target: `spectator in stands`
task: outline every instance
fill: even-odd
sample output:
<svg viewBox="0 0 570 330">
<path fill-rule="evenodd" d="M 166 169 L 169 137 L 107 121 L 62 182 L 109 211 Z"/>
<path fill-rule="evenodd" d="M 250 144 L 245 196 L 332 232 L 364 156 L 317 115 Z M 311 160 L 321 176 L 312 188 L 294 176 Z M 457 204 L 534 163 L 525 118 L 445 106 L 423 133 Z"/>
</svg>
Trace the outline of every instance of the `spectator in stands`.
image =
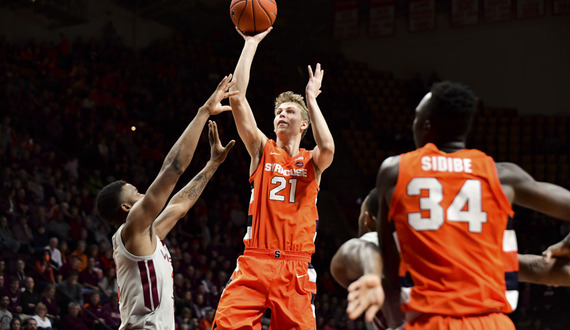
<svg viewBox="0 0 570 330">
<path fill-rule="evenodd" d="M 17 221 L 12 225 L 11 229 L 15 239 L 20 243 L 20 248 L 19 252 L 26 253 L 31 253 L 32 251 L 30 242 L 33 242 L 34 237 L 31 229 L 28 224 L 29 216 L 26 214 L 22 214 L 17 217 Z"/>
<path fill-rule="evenodd" d="M 67 310 L 68 310 L 68 314 L 64 316 L 62 322 L 62 326 L 64 329 L 85 330 L 89 330 L 89 327 L 85 324 L 83 320 L 79 315 L 81 308 L 79 304 L 75 302 L 69 302 Z"/>
<path fill-rule="evenodd" d="M 46 305 L 48 317 L 49 317 L 56 323 L 60 318 L 59 307 L 56 300 L 56 288 L 57 288 L 55 283 L 50 283 L 45 286 L 42 292 L 41 298 L 41 302 Z"/>
<path fill-rule="evenodd" d="M 36 319 L 32 318 L 28 319 L 27 319 L 25 323 L 25 330 L 38 330 L 38 324 Z"/>
<path fill-rule="evenodd" d="M 10 300 L 10 303 L 7 309 L 14 314 L 18 314 L 22 312 L 21 299 L 20 280 L 16 277 L 10 278 L 9 287 L 6 293 Z"/>
<path fill-rule="evenodd" d="M 81 261 L 81 265 L 76 269 L 80 272 L 82 272 L 86 267 L 87 269 L 88 262 L 88 258 L 85 252 L 86 252 L 86 242 L 83 240 L 78 240 L 77 243 L 76 249 L 72 252 L 70 256 L 77 256 L 79 257 Z"/>
<path fill-rule="evenodd" d="M 67 279 L 72 272 L 76 272 L 79 273 L 78 269 L 81 264 L 81 260 L 78 255 L 73 255 L 69 257 L 69 262 L 63 264 L 58 273 L 58 283 L 60 283 L 64 280 Z"/>
<path fill-rule="evenodd" d="M 12 330 L 20 330 L 22 329 L 21 324 L 21 319 L 17 317 L 13 317 L 10 323 L 9 329 Z"/>
<path fill-rule="evenodd" d="M 118 329 L 121 322 L 120 318 L 119 303 L 119 298 L 116 292 L 112 294 L 108 302 L 103 305 L 103 314 L 105 317 L 106 325 L 114 329 Z"/>
<path fill-rule="evenodd" d="M 108 301 L 114 294 L 118 294 L 118 288 L 115 269 L 111 267 L 107 269 L 105 275 L 99 280 L 98 285 L 99 290 L 100 288 L 101 297 L 103 301 Z"/>
<path fill-rule="evenodd" d="M 63 264 L 62 255 L 60 250 L 58 249 L 59 241 L 57 237 L 51 237 L 48 244 L 45 248 L 49 250 L 50 254 L 50 258 L 51 262 L 55 265 L 57 271 Z"/>
<path fill-rule="evenodd" d="M 212 328 L 212 326 L 214 319 L 215 312 L 214 311 L 211 307 L 207 307 L 204 312 L 205 314 L 203 318 L 200 321 L 198 329 L 201 330 L 208 330 Z"/>
<path fill-rule="evenodd" d="M 35 265 L 35 270 L 39 275 L 38 279 L 41 284 L 51 283 L 55 282 L 55 277 L 50 257 L 50 250 L 43 250 L 41 254 L 37 258 Z"/>
<path fill-rule="evenodd" d="M 62 213 L 58 213 L 54 215 L 54 220 L 50 221 L 47 225 L 47 230 L 49 234 L 59 237 L 59 239 L 64 240 L 68 240 L 71 228 L 70 228 L 69 224 L 65 222 L 64 218 Z"/>
<path fill-rule="evenodd" d="M 16 262 L 16 266 L 15 271 L 11 274 L 11 278 L 14 277 L 18 279 L 21 286 L 22 285 L 23 286 L 26 277 L 28 276 L 26 272 L 26 263 L 23 258 L 18 258 Z"/>
<path fill-rule="evenodd" d="M 89 294 L 93 292 L 98 292 L 99 290 L 98 283 L 99 285 L 99 277 L 98 273 L 94 270 L 95 262 L 94 258 L 90 257 L 88 260 L 88 264 L 87 268 L 80 272 L 79 281 L 83 287 L 83 292 Z"/>
<path fill-rule="evenodd" d="M 35 283 L 34 279 L 29 275 L 25 280 L 25 285 L 24 283 L 25 290 L 21 294 L 21 299 L 22 313 L 29 315 L 33 315 L 36 311 L 36 307 L 41 301 L 41 296 L 36 292 L 35 287 Z"/>
<path fill-rule="evenodd" d="M 6 295 L 4 294 L 0 296 L 0 329 L 5 330 L 5 329 L 9 329 L 11 321 L 12 321 L 13 317 L 12 313 L 8 310 L 8 307 L 10 303 L 10 298 Z"/>
<path fill-rule="evenodd" d="M 100 329 L 105 329 L 106 322 L 103 307 L 101 303 L 100 296 L 99 292 L 92 292 L 90 296 L 89 302 L 84 304 L 83 309 L 81 316 L 85 324 L 92 325 L 91 328 L 95 330 Z"/>
<path fill-rule="evenodd" d="M 61 282 L 59 289 L 60 295 L 56 300 L 61 303 L 59 305 L 61 309 L 63 305 L 66 306 L 71 302 L 76 302 L 83 306 L 83 300 L 82 287 L 78 281 L 79 275 L 77 271 L 73 271 L 67 279 Z"/>
<path fill-rule="evenodd" d="M 20 242 L 15 238 L 9 225 L 8 220 L 6 216 L 0 216 L 0 245 L 4 251 L 6 249 L 11 251 L 16 254 L 20 248 Z"/>
<path fill-rule="evenodd" d="M 52 328 L 52 323 L 48 316 L 47 315 L 47 310 L 46 306 L 42 303 L 41 302 L 36 306 L 35 310 L 35 314 L 32 319 L 36 321 L 37 323 L 37 329 L 47 330 L 51 330 Z"/>
<path fill-rule="evenodd" d="M 6 283 L 5 278 L 6 280 L 6 276 L 2 273 L 0 273 L 0 296 L 5 294 L 7 290 Z M 0 260 L 0 262 L 5 262 L 2 260 Z"/>
</svg>

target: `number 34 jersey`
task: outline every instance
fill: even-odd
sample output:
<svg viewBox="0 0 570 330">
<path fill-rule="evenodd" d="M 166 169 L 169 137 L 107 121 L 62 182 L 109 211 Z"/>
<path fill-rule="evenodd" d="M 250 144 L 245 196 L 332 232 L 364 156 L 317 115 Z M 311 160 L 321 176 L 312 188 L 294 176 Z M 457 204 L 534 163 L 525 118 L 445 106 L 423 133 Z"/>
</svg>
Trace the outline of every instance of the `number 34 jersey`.
<svg viewBox="0 0 570 330">
<path fill-rule="evenodd" d="M 400 271 L 400 283 L 402 287 L 403 310 L 411 314 L 428 313 L 457 316 L 493 312 L 509 313 L 515 308 L 518 297 L 518 275 L 517 244 L 512 221 L 514 214 L 509 202 L 501 187 L 493 159 L 479 150 L 463 150 L 448 154 L 441 151 L 432 143 L 401 156 L 397 183 L 391 199 L 388 217 L 392 223 L 401 258 Z"/>
<path fill-rule="evenodd" d="M 248 215 L 247 233 L 244 238 L 245 247 L 309 253 L 314 253 L 314 243 L 318 222 L 318 214 L 316 204 L 319 187 L 316 181 L 313 164 L 310 151 L 301 148 L 298 154 L 292 157 L 288 155 L 286 151 L 278 147 L 275 141 L 268 139 L 264 147 L 263 153 L 258 166 L 249 180 L 252 189 Z"/>
</svg>

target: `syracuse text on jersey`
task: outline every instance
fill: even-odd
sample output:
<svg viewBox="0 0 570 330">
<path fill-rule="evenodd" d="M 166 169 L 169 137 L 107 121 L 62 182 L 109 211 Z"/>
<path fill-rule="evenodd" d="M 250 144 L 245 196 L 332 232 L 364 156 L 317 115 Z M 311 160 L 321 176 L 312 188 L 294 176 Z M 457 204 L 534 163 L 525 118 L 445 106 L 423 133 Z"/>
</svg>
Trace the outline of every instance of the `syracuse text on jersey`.
<svg viewBox="0 0 570 330">
<path fill-rule="evenodd" d="M 274 172 L 283 176 L 305 177 L 307 177 L 307 170 L 306 168 L 294 169 L 284 169 L 281 164 L 271 163 L 266 163 L 264 169 L 265 171 L 270 172 Z"/>
</svg>

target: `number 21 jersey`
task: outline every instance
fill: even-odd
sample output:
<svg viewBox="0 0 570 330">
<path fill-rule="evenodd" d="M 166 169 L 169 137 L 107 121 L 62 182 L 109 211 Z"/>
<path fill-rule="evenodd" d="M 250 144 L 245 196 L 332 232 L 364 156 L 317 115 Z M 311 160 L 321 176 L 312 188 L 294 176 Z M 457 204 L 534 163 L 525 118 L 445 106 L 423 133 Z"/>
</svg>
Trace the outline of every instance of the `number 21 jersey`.
<svg viewBox="0 0 570 330">
<path fill-rule="evenodd" d="M 252 189 L 248 215 L 247 233 L 244 238 L 245 247 L 309 253 L 314 253 L 314 244 L 318 221 L 318 214 L 316 204 L 319 189 L 316 180 L 310 151 L 301 148 L 298 154 L 292 157 L 288 155 L 285 150 L 278 147 L 275 141 L 268 139 L 264 147 L 263 153 L 258 166 L 249 180 Z"/>
</svg>

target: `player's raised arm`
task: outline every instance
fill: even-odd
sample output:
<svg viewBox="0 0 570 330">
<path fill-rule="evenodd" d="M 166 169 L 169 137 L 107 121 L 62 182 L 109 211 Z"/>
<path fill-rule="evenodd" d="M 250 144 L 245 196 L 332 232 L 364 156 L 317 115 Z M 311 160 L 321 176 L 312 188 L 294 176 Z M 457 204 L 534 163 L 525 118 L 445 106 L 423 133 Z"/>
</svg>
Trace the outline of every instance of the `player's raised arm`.
<svg viewBox="0 0 570 330">
<path fill-rule="evenodd" d="M 258 162 L 265 142 L 267 138 L 258 128 L 251 108 L 246 98 L 246 93 L 249 82 L 251 66 L 259 43 L 273 28 L 269 29 L 253 36 L 246 36 L 241 31 L 237 30 L 240 35 L 244 38 L 244 46 L 234 72 L 234 79 L 236 82 L 235 86 L 230 90 L 237 90 L 240 92 L 230 98 L 230 103 L 238 132 L 248 151 L 252 159 L 252 167 L 255 159 L 255 166 Z"/>
<path fill-rule="evenodd" d="M 208 135 L 211 151 L 211 155 L 210 159 L 202 170 L 187 184 L 176 194 L 172 197 L 164 210 L 155 221 L 154 225 L 155 233 L 163 240 L 180 218 L 182 218 L 195 203 L 202 193 L 205 187 L 221 163 L 225 160 L 228 153 L 236 142 L 232 139 L 224 148 L 220 141 L 216 122 L 208 121 L 209 131 Z"/>
<path fill-rule="evenodd" d="M 312 123 L 312 130 L 316 145 L 312 153 L 313 161 L 320 173 L 330 166 L 334 157 L 335 147 L 334 140 L 323 115 L 317 102 L 317 98 L 321 91 L 322 82 L 324 75 L 324 70 L 321 69 L 320 63 L 317 63 L 314 74 L 311 66 L 308 66 L 309 80 L 306 87 L 306 97 L 307 105 Z"/>
<path fill-rule="evenodd" d="M 147 232 L 153 222 L 159 213 L 163 208 L 177 181 L 189 164 L 193 156 L 198 141 L 205 123 L 210 115 L 215 115 L 232 109 L 228 106 L 223 106 L 220 101 L 237 93 L 237 91 L 229 92 L 228 89 L 232 87 L 235 83 L 231 82 L 232 75 L 225 77 L 219 84 L 214 92 L 202 107 L 198 111 L 195 117 L 187 127 L 166 156 L 159 173 L 148 189 L 144 197 L 132 207 L 127 218 L 126 226 L 123 232 L 123 237 L 130 237 L 130 234 L 139 234 Z"/>
</svg>

